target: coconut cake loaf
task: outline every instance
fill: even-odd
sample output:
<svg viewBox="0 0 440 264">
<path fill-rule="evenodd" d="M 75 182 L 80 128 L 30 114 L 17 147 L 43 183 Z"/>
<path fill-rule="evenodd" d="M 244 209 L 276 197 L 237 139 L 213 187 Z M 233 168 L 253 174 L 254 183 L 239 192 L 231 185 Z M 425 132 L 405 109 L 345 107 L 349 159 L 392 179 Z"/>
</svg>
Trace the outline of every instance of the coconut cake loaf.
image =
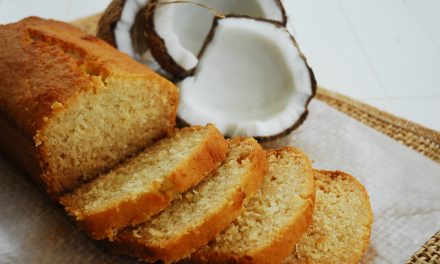
<svg viewBox="0 0 440 264">
<path fill-rule="evenodd" d="M 113 242 L 108 245 L 114 252 L 131 255 L 150 262 L 161 261 L 167 263 L 174 262 L 187 256 L 205 244 L 223 230 L 242 212 L 244 200 L 255 194 L 262 181 L 266 172 L 267 164 L 265 154 L 262 148 L 254 139 L 248 138 L 243 139 L 238 138 L 231 140 L 229 153 L 222 165 L 203 180 L 200 184 L 184 193 L 181 197 L 174 200 L 172 205 L 159 214 L 133 228 L 127 228 L 119 233 Z"/>
<path fill-rule="evenodd" d="M 292 252 L 282 263 L 285 264 L 320 264 L 343 263 L 352 264 L 359 263 L 362 256 L 368 247 L 373 217 L 368 195 L 364 187 L 352 176 L 343 172 L 337 171 L 314 171 L 315 179 L 316 193 L 315 206 L 313 214 L 313 220 L 306 233 L 301 239 Z"/>
<path fill-rule="evenodd" d="M 178 96 L 177 90 L 173 84 L 96 37 L 84 33 L 72 26 L 65 23 L 33 17 L 28 17 L 16 23 L 0 26 L 0 148 L 5 155 L 41 182 L 50 194 L 54 197 L 77 186 L 82 182 L 108 170 L 121 161 L 168 134 L 174 128 Z"/>
<path fill-rule="evenodd" d="M 288 147 L 276 150 L 267 151 L 268 172 L 257 194 L 245 201 L 243 214 L 238 217 L 229 227 L 206 245 L 192 255 L 188 262 L 193 263 L 278 263 L 288 256 L 294 246 L 305 232 L 311 222 L 315 191 L 312 167 L 307 157 L 301 151 Z"/>
<path fill-rule="evenodd" d="M 94 180 L 77 188 L 72 192 L 61 197 L 60 202 L 81 228 L 85 229 L 90 236 L 96 239 L 108 238 L 111 240 L 120 228 L 140 223 L 169 206 L 173 198 L 199 182 L 214 169 L 225 159 L 228 149 L 228 143 L 214 126 L 208 125 L 204 127 L 189 127 L 177 130 L 173 135 L 161 140 L 138 155 L 122 163 L 108 173 L 99 176 Z"/>
</svg>

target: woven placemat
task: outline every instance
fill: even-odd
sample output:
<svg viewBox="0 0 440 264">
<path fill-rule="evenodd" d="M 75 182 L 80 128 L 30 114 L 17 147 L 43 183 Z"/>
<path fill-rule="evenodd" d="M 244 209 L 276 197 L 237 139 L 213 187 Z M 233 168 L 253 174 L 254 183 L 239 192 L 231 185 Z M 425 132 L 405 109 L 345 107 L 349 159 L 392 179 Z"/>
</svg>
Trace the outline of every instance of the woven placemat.
<svg viewBox="0 0 440 264">
<path fill-rule="evenodd" d="M 427 128 L 415 123 L 393 115 L 343 95 L 319 88 L 315 98 L 324 102 L 330 106 L 346 114 L 372 128 L 413 149 L 435 161 L 440 163 L 440 132 Z M 434 264 L 432 263 L 440 264 L 440 230 L 418 251 L 412 256 L 408 263 L 415 263 L 420 264 L 425 263 Z M 95 15 L 70 22 L 90 35 L 96 35 L 97 24 L 102 14 Z"/>
<path fill-rule="evenodd" d="M 427 128 L 407 120 L 395 116 L 363 103 L 345 96 L 320 88 L 317 93 L 317 98 L 340 111 L 345 113 L 363 123 L 412 148 L 435 161 L 440 163 L 440 132 Z"/>
<path fill-rule="evenodd" d="M 425 243 L 422 248 L 413 255 L 407 263 L 408 264 L 420 264 L 424 263 L 435 264 L 439 264 L 440 262 L 440 231 L 439 231 L 429 240 Z"/>
</svg>

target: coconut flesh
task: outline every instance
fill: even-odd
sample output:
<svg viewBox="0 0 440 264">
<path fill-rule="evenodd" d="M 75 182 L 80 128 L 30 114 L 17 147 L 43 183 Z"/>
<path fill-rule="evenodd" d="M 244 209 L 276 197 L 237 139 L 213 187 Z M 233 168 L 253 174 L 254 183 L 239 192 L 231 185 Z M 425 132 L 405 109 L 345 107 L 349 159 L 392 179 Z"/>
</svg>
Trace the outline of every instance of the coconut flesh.
<svg viewBox="0 0 440 264">
<path fill-rule="evenodd" d="M 189 3 L 182 2 L 177 4 L 170 0 L 160 0 L 158 1 L 153 1 L 154 5 L 151 11 L 152 22 L 147 25 L 153 27 L 148 29 L 150 35 L 154 35 L 162 41 L 164 45 L 164 50 L 152 50 L 153 55 L 156 59 L 166 71 L 173 75 L 186 76 L 197 65 L 199 53 L 211 28 L 214 18 L 214 13 L 219 13 L 223 15 L 233 14 L 266 19 L 275 21 L 281 24 L 285 25 L 286 19 L 280 0 L 248 0 L 244 1 L 222 0 L 194 0 Z M 176 74 L 176 71 L 166 66 L 171 64 L 179 69 Z M 166 52 L 167 58 L 163 57 Z"/>
<path fill-rule="evenodd" d="M 115 41 L 118 49 L 123 52 L 136 59 L 139 59 L 140 55 L 135 51 L 131 34 L 131 30 L 135 22 L 135 18 L 138 13 L 148 2 L 148 0 L 126 0 L 124 5 L 122 11 L 119 21 L 118 21 L 114 30 L 115 37 Z"/>
<path fill-rule="evenodd" d="M 114 30 L 115 43 L 117 48 L 131 57 L 157 71 L 161 72 L 161 68 L 149 51 L 145 42 L 145 39 L 137 36 L 138 40 L 133 38 L 134 34 L 143 35 L 143 29 L 140 28 L 141 33 L 133 31 L 139 30 L 137 23 L 139 23 L 139 15 L 143 16 L 142 12 L 150 0 L 126 0 L 123 6 L 122 12 Z M 145 25 L 141 22 L 141 26 Z"/>
<path fill-rule="evenodd" d="M 199 62 L 193 76 L 188 77 L 179 83 L 180 93 L 180 102 L 178 112 L 178 117 L 186 123 L 191 125 L 213 123 L 227 136 L 252 136 L 262 139 L 285 133 L 300 124 L 307 114 L 307 104 L 314 94 L 316 87 L 313 75 L 307 65 L 295 42 L 286 29 L 278 24 L 256 19 L 240 17 L 218 18 L 211 31 L 201 55 Z"/>
</svg>

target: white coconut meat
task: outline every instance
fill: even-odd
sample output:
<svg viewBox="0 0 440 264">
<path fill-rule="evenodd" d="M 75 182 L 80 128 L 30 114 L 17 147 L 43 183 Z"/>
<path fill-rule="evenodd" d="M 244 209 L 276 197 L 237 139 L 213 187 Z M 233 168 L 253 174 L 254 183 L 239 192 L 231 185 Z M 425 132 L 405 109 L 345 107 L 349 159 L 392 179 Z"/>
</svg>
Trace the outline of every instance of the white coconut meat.
<svg viewBox="0 0 440 264">
<path fill-rule="evenodd" d="M 191 125 L 213 123 L 227 136 L 251 136 L 263 138 L 282 134 L 300 123 L 305 116 L 307 105 L 316 88 L 316 83 L 304 59 L 290 35 L 285 28 L 270 22 L 248 18 L 231 17 L 218 19 L 211 32 L 212 37 L 203 50 L 199 63 L 193 76 L 189 77 L 177 84 L 180 89 L 180 102 L 178 112 L 179 118 Z"/>
<path fill-rule="evenodd" d="M 198 64 L 198 54 L 202 47 L 208 33 L 212 25 L 214 16 L 213 11 L 219 12 L 225 15 L 243 15 L 258 18 L 262 18 L 275 21 L 284 25 L 286 20 L 284 10 L 279 0 L 248 0 L 244 1 L 230 0 L 194 0 L 190 3 L 166 4 L 168 2 L 175 2 L 172 0 L 159 0 L 152 13 L 154 17 L 154 29 L 156 33 L 163 41 L 168 54 L 177 65 L 185 71 L 190 71 Z M 160 61 L 157 57 L 162 55 L 161 54 L 152 54 Z M 195 5 L 194 3 L 202 4 L 202 6 Z"/>
<path fill-rule="evenodd" d="M 126 0 L 124 4 L 120 18 L 116 25 L 114 32 L 115 37 L 115 41 L 118 49 L 123 52 L 136 59 L 140 59 L 140 54 L 137 54 L 135 50 L 134 50 L 132 37 L 130 31 L 133 26 L 135 22 L 135 18 L 137 14 L 141 9 L 145 7 L 149 0 Z"/>
<path fill-rule="evenodd" d="M 125 53 L 136 60 L 148 66 L 154 70 L 160 71 L 160 67 L 151 54 L 149 50 L 141 54 L 136 51 L 133 44 L 133 38 L 132 40 L 131 30 L 135 24 L 136 15 L 148 4 L 149 0 L 126 0 L 123 7 L 121 15 L 119 20 L 116 24 L 114 31 L 116 46 L 119 50 Z"/>
</svg>

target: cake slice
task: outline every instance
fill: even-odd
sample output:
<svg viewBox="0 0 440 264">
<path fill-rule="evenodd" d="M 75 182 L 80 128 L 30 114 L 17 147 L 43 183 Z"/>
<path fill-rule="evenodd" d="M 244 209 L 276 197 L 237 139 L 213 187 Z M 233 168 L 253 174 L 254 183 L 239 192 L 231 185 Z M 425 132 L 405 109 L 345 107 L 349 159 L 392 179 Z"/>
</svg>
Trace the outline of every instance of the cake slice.
<svg viewBox="0 0 440 264">
<path fill-rule="evenodd" d="M 245 211 L 224 231 L 206 245 L 192 255 L 190 261 L 198 263 L 279 263 L 288 255 L 304 233 L 311 222 L 314 197 L 314 184 L 313 173 L 310 162 L 303 153 L 293 148 L 286 147 L 281 149 L 267 152 L 268 172 L 257 194 L 245 201 Z"/>
<path fill-rule="evenodd" d="M 0 38 L 1 42 L 0 55 L 0 151 L 39 181 L 50 194 L 54 198 L 107 171 L 123 160 L 145 148 L 174 130 L 178 96 L 178 91 L 172 83 L 96 37 L 89 35 L 66 23 L 34 17 L 28 17 L 16 23 L 0 26 Z"/>
<path fill-rule="evenodd" d="M 254 139 L 248 138 L 244 139 L 235 139 L 230 142 L 230 151 L 225 161 L 219 168 L 204 179 L 200 184 L 184 193 L 180 199 L 175 199 L 170 207 L 145 222 L 134 228 L 127 228 L 119 233 L 113 242 L 108 245 L 114 252 L 131 255 L 150 262 L 161 260 L 167 263 L 173 262 L 188 256 L 193 252 L 205 244 L 228 226 L 242 211 L 243 202 L 247 197 L 254 195 L 260 185 L 267 170 L 267 164 L 265 154 L 262 148 Z"/>
<path fill-rule="evenodd" d="M 296 246 L 293 252 L 284 260 L 283 264 L 295 264 L 306 263 L 310 264 L 314 263 L 318 264 L 333 263 L 359 263 L 363 254 L 368 247 L 371 228 L 373 217 L 368 195 L 364 187 L 351 175 L 338 171 L 315 171 L 316 198 L 312 224 Z"/>
<path fill-rule="evenodd" d="M 90 183 L 81 186 L 71 193 L 60 198 L 60 202 L 71 216 L 95 239 L 112 238 L 120 228 L 142 222 L 168 206 L 173 198 L 199 182 L 225 159 L 228 149 L 228 143 L 214 126 L 208 125 L 204 127 L 190 127 L 177 130 L 173 136 L 162 140 L 135 157 L 123 163 L 108 173 L 101 175 Z"/>
</svg>

